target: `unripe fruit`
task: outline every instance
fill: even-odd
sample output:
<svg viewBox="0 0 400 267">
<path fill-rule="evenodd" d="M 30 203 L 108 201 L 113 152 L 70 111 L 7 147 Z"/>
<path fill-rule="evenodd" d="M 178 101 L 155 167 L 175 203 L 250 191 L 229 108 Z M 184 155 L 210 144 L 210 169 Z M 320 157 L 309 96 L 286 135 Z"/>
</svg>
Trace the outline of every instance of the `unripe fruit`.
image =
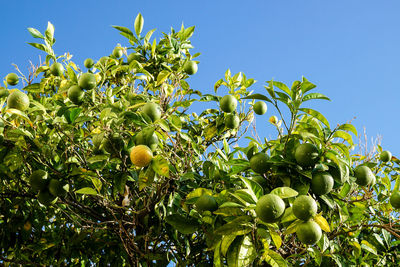
<svg viewBox="0 0 400 267">
<path fill-rule="evenodd" d="M 312 176 L 311 187 L 313 192 L 317 195 L 324 195 L 328 193 L 332 190 L 334 183 L 334 181 L 330 173 L 326 172 L 316 172 L 312 174 Z"/>
<path fill-rule="evenodd" d="M 259 101 L 255 103 L 253 107 L 254 111 L 257 115 L 262 115 L 266 113 L 267 111 L 267 107 L 266 103 L 262 101 Z"/>
<path fill-rule="evenodd" d="M 64 68 L 62 64 L 58 62 L 56 62 L 51 65 L 50 70 L 51 74 L 55 76 L 62 76 L 64 72 Z"/>
<path fill-rule="evenodd" d="M 283 214 L 285 210 L 285 204 L 283 200 L 278 196 L 273 194 L 269 194 L 262 196 L 257 202 L 255 210 L 255 211 L 258 217 L 264 222 L 268 223 L 272 223 L 278 221 L 279 219 Z"/>
<path fill-rule="evenodd" d="M 225 126 L 229 129 L 235 129 L 239 127 L 240 121 L 239 117 L 236 115 L 232 114 L 228 114 L 225 118 Z"/>
<path fill-rule="evenodd" d="M 305 195 L 301 195 L 296 198 L 293 204 L 292 209 L 294 215 L 299 219 L 306 221 L 310 219 L 316 215 L 318 209 L 317 204 L 313 198 L 309 196 Z"/>
<path fill-rule="evenodd" d="M 95 75 L 91 73 L 83 73 L 78 80 L 78 85 L 83 89 L 89 90 L 94 89 L 97 83 Z"/>
<path fill-rule="evenodd" d="M 383 151 L 380 155 L 380 160 L 384 162 L 388 162 L 391 161 L 392 155 L 390 151 Z"/>
<path fill-rule="evenodd" d="M 68 90 L 68 94 L 67 94 L 69 99 L 75 104 L 80 104 L 82 101 L 84 97 L 85 92 L 78 86 L 76 85 L 72 85 Z"/>
<path fill-rule="evenodd" d="M 390 198 L 390 204 L 391 204 L 393 208 L 398 209 L 400 209 L 400 191 L 393 191 Z"/>
<path fill-rule="evenodd" d="M 221 110 L 228 113 L 232 112 L 236 109 L 237 105 L 237 100 L 234 96 L 230 95 L 225 95 L 225 96 L 221 98 L 220 102 L 220 106 Z"/>
<path fill-rule="evenodd" d="M 296 148 L 295 153 L 295 159 L 298 164 L 303 167 L 310 167 L 314 166 L 317 162 L 319 158 L 319 152 L 316 146 L 310 143 L 303 143 Z"/>
<path fill-rule="evenodd" d="M 214 211 L 218 209 L 218 205 L 214 197 L 208 194 L 204 194 L 198 198 L 195 204 L 196 209 L 200 212 L 207 211 Z"/>
<path fill-rule="evenodd" d="M 192 75 L 196 73 L 198 69 L 197 63 L 193 61 L 187 61 L 184 65 L 183 67 L 185 72 L 189 75 Z"/>
<path fill-rule="evenodd" d="M 9 73 L 6 77 L 6 81 L 8 85 L 14 86 L 18 84 L 19 80 L 19 78 L 17 74 L 13 73 Z"/>
<path fill-rule="evenodd" d="M 320 239 L 322 235 L 322 232 L 320 227 L 316 222 L 309 220 L 311 221 L 304 222 L 298 225 L 296 231 L 297 236 L 301 242 L 305 244 L 310 245 L 317 243 Z"/>
<path fill-rule="evenodd" d="M 121 47 L 115 47 L 112 53 L 114 57 L 118 58 L 122 57 L 123 53 L 123 51 Z"/>
<path fill-rule="evenodd" d="M 7 104 L 8 108 L 12 108 L 17 109 L 21 111 L 25 111 L 29 107 L 30 103 L 29 97 L 24 93 L 20 91 L 14 91 L 8 96 L 7 100 Z"/>
<path fill-rule="evenodd" d="M 354 175 L 356 179 L 356 183 L 361 186 L 365 186 L 369 185 L 373 182 L 374 178 L 374 175 L 372 171 L 369 167 L 365 166 L 357 166 L 354 171 Z"/>
<path fill-rule="evenodd" d="M 29 182 L 31 186 L 31 188 L 35 191 L 44 190 L 47 186 L 47 180 L 48 174 L 46 171 L 42 170 L 34 170 L 29 178 Z"/>
<path fill-rule="evenodd" d="M 93 67 L 94 66 L 94 62 L 93 59 L 89 58 L 87 58 L 86 60 L 85 58 L 84 65 L 85 67 L 89 69 Z"/>
<path fill-rule="evenodd" d="M 269 162 L 268 164 L 269 157 L 268 155 L 262 152 L 260 152 L 253 155 L 250 160 L 250 168 L 255 172 L 261 174 L 265 173 L 269 170 L 270 166 Z"/>
<path fill-rule="evenodd" d="M 148 116 L 153 122 L 161 118 L 161 110 L 159 106 L 155 103 L 149 102 L 144 105 L 142 109 L 142 112 Z"/>
</svg>

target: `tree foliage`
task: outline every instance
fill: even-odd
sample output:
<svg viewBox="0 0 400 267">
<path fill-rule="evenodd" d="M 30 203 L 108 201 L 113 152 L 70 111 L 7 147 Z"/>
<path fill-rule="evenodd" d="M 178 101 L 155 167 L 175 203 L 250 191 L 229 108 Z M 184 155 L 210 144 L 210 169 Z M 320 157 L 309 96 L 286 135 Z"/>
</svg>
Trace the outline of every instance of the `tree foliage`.
<svg viewBox="0 0 400 267">
<path fill-rule="evenodd" d="M 135 20 L 133 31 L 125 27 L 113 26 L 129 43 L 128 47 L 119 46 L 111 55 L 103 57 L 93 65 L 89 59 L 85 65 L 91 69 L 82 69 L 72 61 L 69 52 L 58 56 L 54 51 L 54 27 L 50 22 L 44 34 L 32 27 L 27 30 L 40 42 L 28 44 L 46 53 L 45 62 L 25 74 L 18 72 L 24 86 L 19 89 L 11 89 L 7 82 L 1 94 L 0 197 L 0 262 L 4 264 L 42 265 L 83 264 L 100 264 L 147 266 L 161 266 L 174 262 L 180 266 L 197 266 L 212 264 L 216 266 L 357 266 L 361 265 L 396 266 L 400 258 L 400 235 L 399 212 L 393 209 L 389 201 L 396 178 L 395 191 L 399 188 L 399 160 L 394 157 L 383 163 L 378 154 L 370 156 L 351 153 L 357 131 L 349 122 L 332 127 L 321 113 L 303 104 L 311 100 L 330 100 L 325 95 L 313 91 L 316 86 L 305 78 L 294 82 L 291 87 L 273 80 L 266 82 L 263 92 L 253 93 L 251 87 L 256 81 L 241 73 L 233 74 L 228 70 L 223 78 L 215 82 L 214 93 L 205 94 L 192 88 L 186 79 L 197 71 L 197 54 L 191 55 L 193 27 L 173 29 L 158 40 L 152 36 L 155 30 L 143 33 L 144 18 L 139 14 Z M 299 241 L 296 232 L 302 221 L 293 214 L 292 205 L 298 195 L 309 195 L 317 202 L 318 212 L 311 219 L 313 225 L 322 229 L 322 236 L 315 245 L 306 245 Z M 276 139 L 251 138 L 248 132 L 255 119 L 252 107 L 255 101 L 266 101 L 270 107 L 267 114 L 256 118 L 258 123 L 272 123 L 277 129 Z M 275 222 L 264 222 L 256 215 L 256 203 L 265 194 L 274 194 L 284 201 L 284 212 Z M 148 145 L 153 156 L 149 167 L 137 167 L 131 163 L 130 153 L 135 145 Z M 23 91 L 29 96 L 29 107 L 23 111 L 7 106 L 7 94 L 16 90 Z M 312 160 L 309 166 L 296 159 L 296 150 L 303 142 L 316 146 L 316 165 Z M 225 87 L 238 103 L 231 114 L 215 108 L 222 97 L 220 87 Z M 354 170 L 359 164 L 372 169 L 375 180 L 366 186 L 358 186 Z M 334 178 L 333 189 L 322 195 L 319 182 L 311 182 L 323 173 Z M 262 153 L 261 167 L 254 173 L 249 159 L 257 153 Z M 80 88 L 91 81 L 87 73 L 94 75 L 96 86 L 91 89 Z M 144 112 L 143 107 L 150 102 L 160 111 Z M 231 123 L 226 127 L 224 118 L 237 116 L 239 124 Z M 204 108 L 199 114 L 192 111 L 195 104 Z M 78 95 L 68 91 L 73 86 Z M 185 71 L 188 61 L 191 68 Z"/>
</svg>

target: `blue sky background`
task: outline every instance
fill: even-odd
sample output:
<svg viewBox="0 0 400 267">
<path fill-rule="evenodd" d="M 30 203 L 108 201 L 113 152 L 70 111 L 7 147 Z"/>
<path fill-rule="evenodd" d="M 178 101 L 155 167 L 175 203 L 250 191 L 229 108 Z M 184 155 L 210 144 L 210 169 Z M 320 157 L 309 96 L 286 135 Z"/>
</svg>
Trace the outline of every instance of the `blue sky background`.
<svg viewBox="0 0 400 267">
<path fill-rule="evenodd" d="M 359 132 L 365 127 L 369 141 L 379 135 L 383 138 L 382 145 L 396 156 L 400 154 L 399 132 L 400 96 L 399 80 L 400 68 L 400 20 L 398 14 L 400 7 L 400 1 L 340 0 L 330 1 L 307 0 L 269 1 L 87 1 L 37 1 L 0 1 L 1 18 L 0 27 L 1 37 L 0 48 L 0 79 L 15 70 L 11 64 L 15 62 L 25 73 L 29 65 L 28 59 L 37 64 L 41 52 L 25 43 L 35 41 L 26 29 L 33 26 L 43 33 L 49 20 L 55 25 L 56 53 L 61 54 L 68 51 L 74 55 L 73 60 L 82 67 L 84 58 L 90 57 L 97 59 L 110 53 L 117 43 L 127 46 L 127 41 L 111 25 L 125 26 L 133 29 L 133 23 L 137 13 L 141 12 L 145 19 L 144 32 L 157 27 L 156 33 L 169 32 L 171 26 L 178 29 L 183 21 L 186 26 L 196 25 L 196 30 L 191 42 L 196 46 L 193 52 L 201 52 L 199 72 L 188 80 L 192 87 L 203 92 L 211 92 L 215 82 L 222 77 L 229 67 L 233 73 L 241 71 L 258 81 L 252 88 L 255 92 L 264 93 L 263 84 L 271 79 L 284 82 L 289 85 L 303 75 L 318 86 L 317 91 L 330 97 L 333 102 L 316 101 L 310 106 L 324 114 L 332 126 L 352 120 Z M 277 115 L 270 105 L 266 116 L 257 116 L 257 126 L 262 135 L 271 138 L 277 136 L 267 121 L 270 115 Z M 221 90 L 218 94 L 223 95 L 227 92 Z"/>
</svg>

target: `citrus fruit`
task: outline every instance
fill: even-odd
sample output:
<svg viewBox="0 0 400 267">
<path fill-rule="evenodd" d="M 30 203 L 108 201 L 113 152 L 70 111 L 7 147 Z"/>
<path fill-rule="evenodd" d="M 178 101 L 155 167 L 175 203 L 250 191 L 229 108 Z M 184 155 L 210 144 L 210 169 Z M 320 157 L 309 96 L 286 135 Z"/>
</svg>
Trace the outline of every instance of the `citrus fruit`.
<svg viewBox="0 0 400 267">
<path fill-rule="evenodd" d="M 334 180 L 335 181 L 340 184 L 342 184 L 348 180 L 349 174 L 349 169 L 346 165 L 344 168 L 346 169 L 346 173 L 344 174 L 342 174 L 339 168 L 339 167 L 330 165 L 329 168 L 328 172 L 329 172 Z"/>
<path fill-rule="evenodd" d="M 9 95 L 9 91 L 5 88 L 1 87 L 0 90 L 0 98 L 7 97 Z"/>
<path fill-rule="evenodd" d="M 268 171 L 270 167 L 270 164 L 268 163 L 269 157 L 268 155 L 262 152 L 260 152 L 253 155 L 250 160 L 250 167 L 254 172 L 262 174 Z"/>
<path fill-rule="evenodd" d="M 229 113 L 235 110 L 237 106 L 237 100 L 234 96 L 230 95 L 225 95 L 225 96 L 221 98 L 220 103 L 220 107 L 222 111 Z"/>
<path fill-rule="evenodd" d="M 149 165 L 153 157 L 153 154 L 151 150 L 148 146 L 144 145 L 138 145 L 134 147 L 133 147 L 130 153 L 130 157 L 131 161 L 135 166 L 140 167 L 145 167 Z"/>
<path fill-rule="evenodd" d="M 268 184 L 267 180 L 264 177 L 260 176 L 255 176 L 252 178 L 253 179 L 251 180 L 256 182 L 263 187 L 266 187 Z"/>
<path fill-rule="evenodd" d="M 78 80 L 78 85 L 83 89 L 89 90 L 94 88 L 95 87 L 97 82 L 96 79 L 95 75 L 91 73 L 83 73 Z"/>
<path fill-rule="evenodd" d="M 68 184 L 64 184 L 61 182 L 55 179 L 51 179 L 48 186 L 49 192 L 54 196 L 61 197 L 66 195 L 69 189 L 69 185 Z"/>
<path fill-rule="evenodd" d="M 7 101 L 8 108 L 12 108 L 17 109 L 21 111 L 25 111 L 29 107 L 30 101 L 27 95 L 24 93 L 20 91 L 14 91 L 8 96 Z"/>
<path fill-rule="evenodd" d="M 393 191 L 390 198 L 390 204 L 391 204 L 393 208 L 398 209 L 400 209 L 400 191 Z"/>
<path fill-rule="evenodd" d="M 111 154 L 121 151 L 124 147 L 124 142 L 122 137 L 118 134 L 113 134 L 113 135 L 103 140 L 102 144 L 105 151 Z"/>
<path fill-rule="evenodd" d="M 64 72 L 64 68 L 62 64 L 58 62 L 53 63 L 50 67 L 50 71 L 52 75 L 57 76 L 62 76 Z"/>
<path fill-rule="evenodd" d="M 155 103 L 149 102 L 144 105 L 142 109 L 142 112 L 148 116 L 153 122 L 161 118 L 161 111 L 159 105 L 158 105 Z"/>
<path fill-rule="evenodd" d="M 235 129 L 239 127 L 240 121 L 239 117 L 236 115 L 232 114 L 228 114 L 225 118 L 225 126 L 229 129 Z"/>
<path fill-rule="evenodd" d="M 153 134 L 147 134 L 142 131 L 135 137 L 135 144 L 138 145 L 145 145 L 149 147 L 153 151 L 155 151 L 158 145 L 159 141 L 157 136 L 153 131 Z"/>
<path fill-rule="evenodd" d="M 185 72 L 189 75 L 192 75 L 196 73 L 198 69 L 197 63 L 193 61 L 187 61 L 184 65 L 183 67 Z"/>
<path fill-rule="evenodd" d="M 332 190 L 334 183 L 334 181 L 330 173 L 326 172 L 317 172 L 312 174 L 312 178 L 311 185 L 312 191 L 317 195 L 323 195 L 328 193 Z"/>
<path fill-rule="evenodd" d="M 195 203 L 195 205 L 196 209 L 200 212 L 207 211 L 214 211 L 218 209 L 218 205 L 214 197 L 208 194 L 203 194 L 203 195 L 199 197 Z"/>
<path fill-rule="evenodd" d="M 295 200 L 292 207 L 293 214 L 299 219 L 306 221 L 315 216 L 317 212 L 318 206 L 317 208 L 317 204 L 313 198 L 309 196 L 305 195 L 299 195 Z"/>
<path fill-rule="evenodd" d="M 255 211 L 258 217 L 264 222 L 269 223 L 276 222 L 283 214 L 285 210 L 285 204 L 283 200 L 278 196 L 273 194 L 269 194 L 262 196 L 257 202 L 255 210 Z"/>
<path fill-rule="evenodd" d="M 143 56 L 142 58 L 141 54 L 135 52 L 130 54 L 129 54 L 127 59 L 128 63 L 130 63 L 134 60 L 139 61 L 137 62 L 142 62 L 143 60 Z"/>
<path fill-rule="evenodd" d="M 309 220 L 309 221 L 301 223 L 297 226 L 296 232 L 297 236 L 301 242 L 305 244 L 310 245 L 317 243 L 320 239 L 322 235 L 322 232 L 320 227 L 316 222 Z"/>
<path fill-rule="evenodd" d="M 34 171 L 33 171 L 29 178 L 29 184 L 30 182 L 31 188 L 35 191 L 44 190 L 47 186 L 47 180 L 48 174 L 46 171 L 42 170 L 36 170 Z"/>
<path fill-rule="evenodd" d="M 269 122 L 274 125 L 278 125 L 277 124 L 279 121 L 278 117 L 276 116 L 272 116 L 269 118 Z"/>
<path fill-rule="evenodd" d="M 259 115 L 261 115 L 265 114 L 267 110 L 267 106 L 265 102 L 261 101 L 259 101 L 255 103 L 253 107 L 255 113 Z"/>
<path fill-rule="evenodd" d="M 109 58 L 106 56 L 102 57 L 101 57 L 98 62 L 99 64 L 103 65 L 103 66 L 107 64 Z"/>
<path fill-rule="evenodd" d="M 356 179 L 356 183 L 361 186 L 366 186 L 372 183 L 374 179 L 374 175 L 372 171 L 369 167 L 365 166 L 357 166 L 354 170 L 354 175 Z"/>
<path fill-rule="evenodd" d="M 121 47 L 115 47 L 112 53 L 115 58 L 119 58 L 122 57 L 123 53 L 123 51 Z"/>
<path fill-rule="evenodd" d="M 58 198 L 52 195 L 48 189 L 45 189 L 40 191 L 37 197 L 38 200 L 42 205 L 47 206 L 54 204 L 55 204 Z"/>
<path fill-rule="evenodd" d="M 89 58 L 87 58 L 86 60 L 85 58 L 84 65 L 85 67 L 89 69 L 93 67 L 94 66 L 94 62 L 93 59 Z"/>
<path fill-rule="evenodd" d="M 303 143 L 298 146 L 295 151 L 295 159 L 298 164 L 303 167 L 310 167 L 315 165 L 319 158 L 319 153 L 317 148 L 315 145 L 308 143 Z"/>
<path fill-rule="evenodd" d="M 389 151 L 383 151 L 380 155 L 380 160 L 384 162 L 387 162 L 391 160 L 392 156 L 391 152 Z"/>
<path fill-rule="evenodd" d="M 79 86 L 76 85 L 72 85 L 68 90 L 68 98 L 75 104 L 80 104 L 82 101 L 84 97 L 85 93 Z"/>
<path fill-rule="evenodd" d="M 8 85 L 14 86 L 18 84 L 19 80 L 19 78 L 17 74 L 13 73 L 9 73 L 6 77 L 6 81 Z"/>
</svg>

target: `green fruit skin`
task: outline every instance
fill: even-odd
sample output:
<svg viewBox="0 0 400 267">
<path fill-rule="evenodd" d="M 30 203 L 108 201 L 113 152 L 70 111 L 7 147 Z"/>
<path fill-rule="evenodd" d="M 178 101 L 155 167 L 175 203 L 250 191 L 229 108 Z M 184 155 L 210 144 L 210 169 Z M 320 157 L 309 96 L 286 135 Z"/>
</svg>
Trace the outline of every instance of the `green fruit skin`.
<svg viewBox="0 0 400 267">
<path fill-rule="evenodd" d="M 220 106 L 221 110 L 228 113 L 232 112 L 236 109 L 237 105 L 237 100 L 234 96 L 230 95 L 225 95 L 225 96 L 221 98 L 220 102 Z"/>
<path fill-rule="evenodd" d="M 383 162 L 387 162 L 391 161 L 392 155 L 390 151 L 383 151 L 380 155 L 380 160 Z"/>
<path fill-rule="evenodd" d="M 132 53 L 130 54 L 129 54 L 127 59 L 128 63 L 130 63 L 134 60 L 138 61 L 139 62 L 143 62 L 143 56 L 142 58 L 141 54 L 137 53 Z"/>
<path fill-rule="evenodd" d="M 297 226 L 296 232 L 297 236 L 301 242 L 305 244 L 310 245 L 317 243 L 320 239 L 322 235 L 322 232 L 320 227 L 316 222 L 312 221 L 308 221 L 302 223 Z"/>
<path fill-rule="evenodd" d="M 313 192 L 317 195 L 324 195 L 328 193 L 333 189 L 334 181 L 330 173 L 326 172 L 317 172 L 312 175 L 311 187 Z"/>
<path fill-rule="evenodd" d="M 46 171 L 42 170 L 37 170 L 33 171 L 29 179 L 29 180 L 31 187 L 34 191 L 44 190 L 47 186 L 48 182 L 47 177 L 48 177 L 48 173 Z"/>
<path fill-rule="evenodd" d="M 14 73 L 9 73 L 6 77 L 6 81 L 8 85 L 14 86 L 18 84 L 19 80 L 18 75 Z"/>
<path fill-rule="evenodd" d="M 52 195 L 49 191 L 50 190 L 45 189 L 43 190 L 41 190 L 38 195 L 37 198 L 40 203 L 45 206 L 49 206 L 55 204 L 58 198 Z"/>
<path fill-rule="evenodd" d="M 81 76 L 78 80 L 78 85 L 83 89 L 90 90 L 94 88 L 95 88 L 97 82 L 96 79 L 95 75 L 91 73 L 85 73 L 81 75 Z"/>
<path fill-rule="evenodd" d="M 68 90 L 68 98 L 75 104 L 80 104 L 82 101 L 84 97 L 85 93 L 79 86 L 76 85 L 72 85 Z"/>
<path fill-rule="evenodd" d="M 115 47 L 112 53 L 114 57 L 118 58 L 122 57 L 123 53 L 122 49 L 120 47 L 116 47 L 116 49 Z"/>
<path fill-rule="evenodd" d="M 26 111 L 24 110 L 28 109 L 30 102 L 29 97 L 24 93 L 20 91 L 14 91 L 8 96 L 7 101 L 7 105 L 9 108 L 13 108 L 17 109 L 21 111 Z"/>
<path fill-rule="evenodd" d="M 269 158 L 270 157 L 266 154 L 262 152 L 260 152 L 253 155 L 250 160 L 250 167 L 253 171 L 257 173 L 262 174 L 266 172 L 270 169 L 270 166 L 268 162 Z"/>
<path fill-rule="evenodd" d="M 184 64 L 184 70 L 188 75 L 192 75 L 196 73 L 198 69 L 197 63 L 193 61 L 189 61 Z"/>
<path fill-rule="evenodd" d="M 51 65 L 50 70 L 51 74 L 53 74 L 55 76 L 62 76 L 64 72 L 64 68 L 62 64 L 57 62 L 56 62 Z"/>
<path fill-rule="evenodd" d="M 319 153 L 317 148 L 315 145 L 308 143 L 303 143 L 296 148 L 295 153 L 295 157 L 296 161 L 300 166 L 305 167 L 309 167 L 314 166 L 317 162 L 319 158 Z"/>
<path fill-rule="evenodd" d="M 147 103 L 143 106 L 142 111 L 143 113 L 150 117 L 150 118 L 153 122 L 161 118 L 161 111 L 159 106 L 155 103 Z"/>
<path fill-rule="evenodd" d="M 253 107 L 254 111 L 257 115 L 262 115 L 266 113 L 267 111 L 267 106 L 265 102 L 260 101 L 256 103 L 255 103 Z"/>
<path fill-rule="evenodd" d="M 8 97 L 9 93 L 9 91 L 8 90 L 4 88 L 0 88 L 0 98 L 7 97 Z"/>
<path fill-rule="evenodd" d="M 256 205 L 255 211 L 257 215 L 263 222 L 270 223 L 278 221 L 283 214 L 285 210 L 285 204 L 283 200 L 278 196 L 273 194 L 268 194 L 263 196 L 258 200 L 258 201 Z"/>
<path fill-rule="evenodd" d="M 105 151 L 106 151 L 111 154 L 121 151 L 124 147 L 124 142 L 122 138 L 118 135 L 114 135 L 106 139 L 103 139 L 102 145 Z"/>
<path fill-rule="evenodd" d="M 239 127 L 240 121 L 239 117 L 236 115 L 232 114 L 228 114 L 225 119 L 225 126 L 229 129 L 235 129 Z"/>
<path fill-rule="evenodd" d="M 349 170 L 347 166 L 345 167 L 346 169 L 346 174 L 343 176 L 341 173 L 339 167 L 329 166 L 329 168 L 328 172 L 330 173 L 334 180 L 335 181 L 341 185 L 347 181 L 349 176 Z"/>
<path fill-rule="evenodd" d="M 156 149 L 158 145 L 159 141 L 157 135 L 154 133 L 150 136 L 147 135 L 142 132 L 140 132 L 135 138 L 135 144 L 138 145 L 145 145 L 149 147 L 154 152 Z"/>
<path fill-rule="evenodd" d="M 195 204 L 196 208 L 199 212 L 208 211 L 214 211 L 218 209 L 218 205 L 214 197 L 210 195 L 206 194 L 205 194 L 198 198 L 198 199 Z"/>
<path fill-rule="evenodd" d="M 68 191 L 65 189 L 70 187 L 67 185 L 65 185 L 61 182 L 55 179 L 51 179 L 49 183 L 49 184 L 48 188 L 50 193 L 54 196 L 58 197 L 62 197 L 66 195 Z"/>
<path fill-rule="evenodd" d="M 372 183 L 374 179 L 374 175 L 372 171 L 369 167 L 365 166 L 357 166 L 354 171 L 354 175 L 356 179 L 356 183 L 361 186 L 366 186 Z"/>
<path fill-rule="evenodd" d="M 87 58 L 86 60 L 85 58 L 84 65 L 85 67 L 89 69 L 93 67 L 94 66 L 94 62 L 93 59 L 89 58 Z"/>
<path fill-rule="evenodd" d="M 398 209 L 400 209 L 400 193 L 399 191 L 395 191 L 393 192 L 392 193 L 390 198 L 390 202 L 393 208 Z"/>
<path fill-rule="evenodd" d="M 318 209 L 317 204 L 313 198 L 309 196 L 305 195 L 301 195 L 296 198 L 293 204 L 292 209 L 293 213 L 297 218 L 301 220 L 306 221 L 310 219 L 316 215 Z"/>
</svg>

